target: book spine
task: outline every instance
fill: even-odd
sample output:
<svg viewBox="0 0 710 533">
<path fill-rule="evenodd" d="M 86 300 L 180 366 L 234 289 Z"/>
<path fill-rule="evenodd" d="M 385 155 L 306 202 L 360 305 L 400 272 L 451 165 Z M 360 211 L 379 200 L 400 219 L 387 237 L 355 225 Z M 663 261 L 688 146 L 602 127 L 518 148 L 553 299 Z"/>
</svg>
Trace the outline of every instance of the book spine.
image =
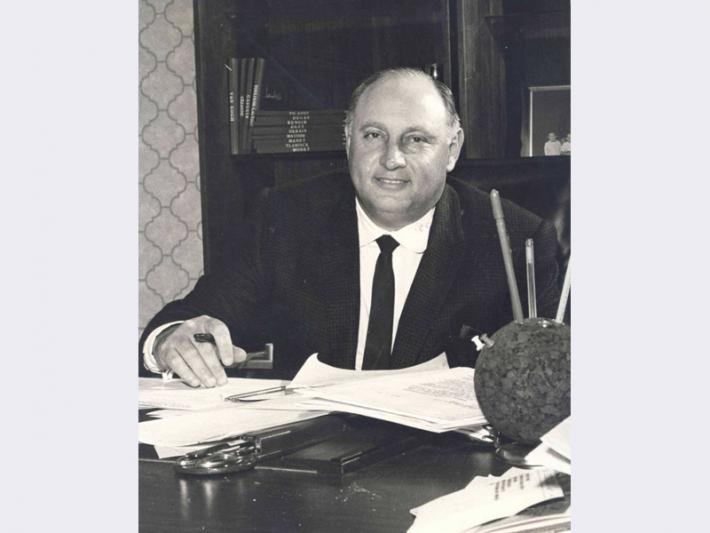
<svg viewBox="0 0 710 533">
<path fill-rule="evenodd" d="M 240 153 L 243 153 L 243 135 L 244 125 L 246 118 L 246 101 L 245 103 L 246 95 L 245 91 L 246 77 L 246 61 L 243 57 L 238 60 L 239 66 L 239 94 L 238 104 L 239 106 L 238 121 L 239 143 L 239 149 Z"/>
<path fill-rule="evenodd" d="M 254 122 L 254 127 L 299 126 L 305 126 L 312 125 L 319 126 L 342 127 L 344 123 L 344 119 L 331 120 L 316 118 L 309 119 L 311 118 L 304 119 L 298 118 L 294 119 L 278 118 L 265 118 L 257 116 Z"/>
<path fill-rule="evenodd" d="M 248 153 L 252 150 L 248 142 L 249 125 L 251 120 L 251 108 L 254 74 L 254 66 L 255 62 L 254 58 L 247 58 L 245 92 L 245 121 L 242 130 L 242 134 L 244 153 Z"/>
<path fill-rule="evenodd" d="M 227 73 L 228 77 L 228 101 L 230 148 L 230 153 L 235 155 L 240 153 L 239 146 L 239 120 L 238 122 L 239 108 L 238 100 L 239 98 L 238 92 L 239 87 L 238 83 L 239 69 L 238 60 L 235 58 L 229 58 Z"/>
<path fill-rule="evenodd" d="M 328 109 L 324 110 L 260 110 L 257 117 L 298 117 L 321 116 L 340 116 L 345 117 L 345 110 L 339 109 Z"/>
<path fill-rule="evenodd" d="M 330 141 L 326 142 L 313 143 L 303 142 L 296 142 L 292 143 L 286 142 L 255 142 L 254 147 L 257 153 L 287 153 L 304 152 L 327 151 L 340 151 L 344 150 L 344 142 L 337 142 Z"/>
<path fill-rule="evenodd" d="M 264 116 L 262 111 L 258 111 L 255 120 L 255 124 L 280 124 L 303 123 L 312 123 L 317 122 L 327 124 L 342 124 L 345 120 L 345 114 L 329 114 L 307 115 L 298 115 L 294 116 L 288 115 L 272 115 Z"/>
<path fill-rule="evenodd" d="M 322 134 L 339 135 L 343 133 L 344 129 L 342 126 L 338 125 L 325 126 L 321 125 L 293 125 L 291 126 L 255 126 L 252 131 L 254 136 L 292 134 L 316 134 L 314 133 Z"/>
<path fill-rule="evenodd" d="M 253 143 L 262 142 L 316 142 L 320 143 L 325 142 L 343 142 L 345 137 L 341 134 L 326 133 L 324 134 L 287 134 L 275 135 L 253 136 Z"/>
<path fill-rule="evenodd" d="M 263 128 L 276 129 L 284 129 L 317 128 L 327 128 L 335 130 L 338 129 L 342 130 L 344 125 L 344 121 L 331 122 L 327 122 L 315 120 L 309 120 L 305 121 L 301 120 L 284 121 L 278 122 L 274 121 L 264 122 L 257 119 L 253 127 L 257 129 Z"/>
<path fill-rule="evenodd" d="M 251 141 L 252 131 L 254 127 L 256 114 L 259 108 L 261 97 L 265 61 L 264 58 L 255 58 L 255 68 L 252 94 L 251 99 L 251 106 L 250 117 L 246 141 L 249 148 L 251 151 Z"/>
</svg>

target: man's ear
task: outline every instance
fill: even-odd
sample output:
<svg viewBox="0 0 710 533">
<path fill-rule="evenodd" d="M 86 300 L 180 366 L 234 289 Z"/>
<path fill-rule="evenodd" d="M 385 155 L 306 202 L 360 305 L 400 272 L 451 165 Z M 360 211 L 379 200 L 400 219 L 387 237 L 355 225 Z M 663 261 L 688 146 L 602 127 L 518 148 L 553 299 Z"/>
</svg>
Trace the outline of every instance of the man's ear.
<svg viewBox="0 0 710 533">
<path fill-rule="evenodd" d="M 345 141 L 346 154 L 349 158 L 350 148 L 351 137 L 350 134 L 350 125 L 351 124 L 347 123 L 344 125 Z"/>
<path fill-rule="evenodd" d="M 447 166 L 447 172 L 451 172 L 454 168 L 458 159 L 463 145 L 464 139 L 464 134 L 463 130 L 459 127 L 456 131 L 455 135 L 450 142 L 448 147 L 449 151 Z"/>
</svg>

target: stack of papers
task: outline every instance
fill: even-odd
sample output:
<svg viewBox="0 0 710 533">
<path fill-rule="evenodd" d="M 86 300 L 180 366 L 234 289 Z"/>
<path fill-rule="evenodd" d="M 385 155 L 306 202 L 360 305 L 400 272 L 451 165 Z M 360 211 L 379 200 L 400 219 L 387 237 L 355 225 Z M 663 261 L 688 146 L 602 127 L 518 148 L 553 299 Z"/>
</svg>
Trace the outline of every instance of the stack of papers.
<svg viewBox="0 0 710 533">
<path fill-rule="evenodd" d="M 436 531 L 442 533 L 477 532 L 475 533 L 524 531 L 532 529 L 536 531 L 564 531 L 569 529 L 570 522 L 568 506 L 563 512 L 556 512 L 542 516 L 512 516 L 533 505 L 546 501 L 565 497 L 564 493 L 557 480 L 554 472 L 546 469 L 532 470 L 513 468 L 501 476 L 477 477 L 462 490 L 441 497 L 410 511 L 416 518 L 408 533 Z"/>
<path fill-rule="evenodd" d="M 230 403 L 222 407 L 201 411 L 189 412 L 181 416 L 173 416 L 139 423 L 139 442 L 165 447 L 176 447 L 210 443 L 252 431 L 256 431 L 320 416 L 327 413 L 314 411 L 254 410 Z"/>
<path fill-rule="evenodd" d="M 571 418 L 568 417 L 541 437 L 541 443 L 526 456 L 526 461 L 531 464 L 544 466 L 566 474 L 571 475 Z"/>
<path fill-rule="evenodd" d="M 473 385 L 474 369 L 464 367 L 452 369 L 446 368 L 424 372 L 412 372 L 369 378 L 365 386 L 362 382 L 349 382 L 303 389 L 299 393 L 312 398 L 299 404 L 308 407 L 363 415 L 437 433 L 453 430 L 468 426 L 485 424 L 486 420 L 476 400 Z"/>
<path fill-rule="evenodd" d="M 288 385 L 289 381 L 259 379 L 229 378 L 227 384 L 213 388 L 192 388 L 180 380 L 164 382 L 159 378 L 139 378 L 139 408 L 159 408 L 148 415 L 155 419 L 139 423 L 138 432 L 139 442 L 153 445 L 159 458 L 174 457 L 210 446 L 216 442 L 246 433 L 317 417 L 328 413 L 319 410 L 294 408 L 294 401 L 279 406 L 278 399 L 270 410 L 266 402 L 261 402 L 259 411 L 252 408 L 257 404 L 231 402 L 225 399 L 230 396 Z"/>
<path fill-rule="evenodd" d="M 164 381 L 159 378 L 139 378 L 139 408 L 155 408 L 185 410 L 202 410 L 224 405 L 226 398 L 236 394 L 251 392 L 273 387 L 287 385 L 288 381 L 282 380 L 235 378 L 228 378 L 227 384 L 213 388 L 194 388 L 179 380 Z"/>
<path fill-rule="evenodd" d="M 150 414 L 156 419 L 139 423 L 139 441 L 155 446 L 159 456 L 170 456 L 207 446 L 221 439 L 336 412 L 353 413 L 434 432 L 465 429 L 468 435 L 485 440 L 489 432 L 482 428 L 486 421 L 476 401 L 473 386 L 474 369 L 466 368 L 449 369 L 445 355 L 412 367 L 394 370 L 362 371 L 335 368 L 321 363 L 313 353 L 284 391 L 255 395 L 238 402 L 225 401 L 226 397 L 236 394 L 263 390 L 285 385 L 284 381 L 231 378 L 226 385 L 210 389 L 190 387 L 179 381 L 164 383 L 157 379 L 145 378 L 140 380 L 139 401 L 141 407 L 163 408 Z"/>
</svg>

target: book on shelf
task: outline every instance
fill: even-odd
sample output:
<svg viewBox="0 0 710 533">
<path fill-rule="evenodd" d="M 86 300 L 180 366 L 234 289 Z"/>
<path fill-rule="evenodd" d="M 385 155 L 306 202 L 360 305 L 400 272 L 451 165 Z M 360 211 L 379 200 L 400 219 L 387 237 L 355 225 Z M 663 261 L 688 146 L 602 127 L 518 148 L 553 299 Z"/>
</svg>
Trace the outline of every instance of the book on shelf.
<svg viewBox="0 0 710 533">
<path fill-rule="evenodd" d="M 238 120 L 239 125 L 238 129 L 239 141 L 239 153 L 245 153 L 243 134 L 246 117 L 246 97 L 245 93 L 246 79 L 246 69 L 247 65 L 245 61 L 241 58 L 237 60 L 239 67 L 239 74 L 238 78 L 239 82 L 239 96 L 238 103 L 239 107 Z"/>
<path fill-rule="evenodd" d="M 261 91 L 263 79 L 265 61 L 264 58 L 256 58 L 254 65 L 254 74 L 253 83 L 251 91 L 251 105 L 249 113 L 249 124 L 246 139 L 246 143 L 247 147 L 251 148 L 251 137 L 253 129 L 255 125 L 255 117 L 260 105 L 261 95 Z"/>
<path fill-rule="evenodd" d="M 278 131 L 299 130 L 303 129 L 307 130 L 326 129 L 333 131 L 343 131 L 343 122 L 319 122 L 315 121 L 311 122 L 300 122 L 294 121 L 292 122 L 283 122 L 280 124 L 275 123 L 271 124 L 258 123 L 254 125 L 254 131 Z"/>
<path fill-rule="evenodd" d="M 337 126 L 333 127 L 314 127 L 266 128 L 254 128 L 252 131 L 252 139 L 267 137 L 273 137 L 280 138 L 296 136 L 302 136 L 320 138 L 336 138 L 344 136 L 344 130 L 342 126 Z"/>
<path fill-rule="evenodd" d="M 336 137 L 328 139 L 307 139 L 303 138 L 287 139 L 272 139 L 266 138 L 254 140 L 253 146 L 256 151 L 260 153 L 264 153 L 273 148 L 309 147 L 315 150 L 321 147 L 332 147 L 337 150 L 345 146 L 345 140 Z"/>
<path fill-rule="evenodd" d="M 231 154 L 237 154 L 241 153 L 239 139 L 239 82 L 239 66 L 237 58 L 230 58 L 227 69 L 228 83 L 228 107 L 230 142 L 230 150 Z"/>
<path fill-rule="evenodd" d="M 266 110 L 262 109 L 258 114 L 260 118 L 275 117 L 280 117 L 285 116 L 290 117 L 327 116 L 331 115 L 335 117 L 341 116 L 344 118 L 345 114 L 345 110 L 341 109 L 307 109 L 285 110 Z"/>
<path fill-rule="evenodd" d="M 294 120 L 272 121 L 258 121 L 258 117 L 253 127 L 258 129 L 261 128 L 277 128 L 286 129 L 290 128 L 327 127 L 331 128 L 342 129 L 344 125 L 344 121 L 331 122 L 312 120 Z"/>
<path fill-rule="evenodd" d="M 345 117 L 345 109 L 308 109 L 298 108 L 296 100 L 291 101 L 288 92 L 284 93 L 283 87 L 276 85 L 278 91 L 268 85 L 268 65 L 264 58 L 235 58 L 228 60 L 228 108 L 229 118 L 230 152 L 236 155 L 254 152 L 261 153 L 280 153 L 302 151 L 325 151 L 342 150 L 344 146 L 343 128 Z M 268 107 L 281 107 L 281 109 L 261 109 L 266 103 Z M 294 109 L 282 108 L 294 104 Z"/>
<path fill-rule="evenodd" d="M 345 147 L 344 141 L 336 140 L 331 141 L 309 142 L 304 142 L 298 141 L 294 142 L 272 141 L 254 141 L 254 147 L 257 153 L 278 153 L 301 152 L 326 151 L 342 151 Z"/>
<path fill-rule="evenodd" d="M 254 75 L 255 58 L 243 58 L 241 59 L 246 65 L 246 78 L 244 86 L 245 100 L 245 119 L 240 133 L 243 141 L 244 154 L 250 152 L 250 146 L 248 142 L 249 128 L 251 117 L 252 96 Z"/>
<path fill-rule="evenodd" d="M 323 112 L 314 111 L 287 111 L 269 112 L 261 111 L 257 112 L 254 123 L 255 127 L 264 126 L 289 125 L 305 125 L 314 124 L 343 125 L 345 118 L 345 112 L 341 110 L 334 112 L 331 111 Z"/>
<path fill-rule="evenodd" d="M 271 124 L 258 123 L 254 125 L 254 131 L 278 131 L 301 130 L 309 130 L 313 131 L 318 130 L 343 131 L 343 122 L 321 122 L 313 121 L 311 122 L 283 122 L 280 124 L 275 123 Z"/>
</svg>

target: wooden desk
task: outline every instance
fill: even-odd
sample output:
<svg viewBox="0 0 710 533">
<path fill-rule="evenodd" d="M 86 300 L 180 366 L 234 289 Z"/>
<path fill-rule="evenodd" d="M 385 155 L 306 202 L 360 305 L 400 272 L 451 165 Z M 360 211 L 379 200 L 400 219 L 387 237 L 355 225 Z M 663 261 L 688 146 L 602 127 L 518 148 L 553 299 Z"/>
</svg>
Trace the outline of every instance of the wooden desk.
<svg viewBox="0 0 710 533">
<path fill-rule="evenodd" d="M 415 519 L 408 510 L 447 493 L 461 489 L 476 475 L 501 474 L 509 467 L 495 458 L 491 449 L 478 446 L 458 435 L 440 435 L 427 444 L 345 476 L 340 480 L 330 480 L 307 474 L 259 470 L 209 478 L 185 477 L 176 474 L 170 461 L 161 461 L 142 458 L 139 467 L 139 516 L 141 532 L 275 532 L 281 533 L 295 531 L 339 533 L 354 532 L 406 531 Z"/>
</svg>

